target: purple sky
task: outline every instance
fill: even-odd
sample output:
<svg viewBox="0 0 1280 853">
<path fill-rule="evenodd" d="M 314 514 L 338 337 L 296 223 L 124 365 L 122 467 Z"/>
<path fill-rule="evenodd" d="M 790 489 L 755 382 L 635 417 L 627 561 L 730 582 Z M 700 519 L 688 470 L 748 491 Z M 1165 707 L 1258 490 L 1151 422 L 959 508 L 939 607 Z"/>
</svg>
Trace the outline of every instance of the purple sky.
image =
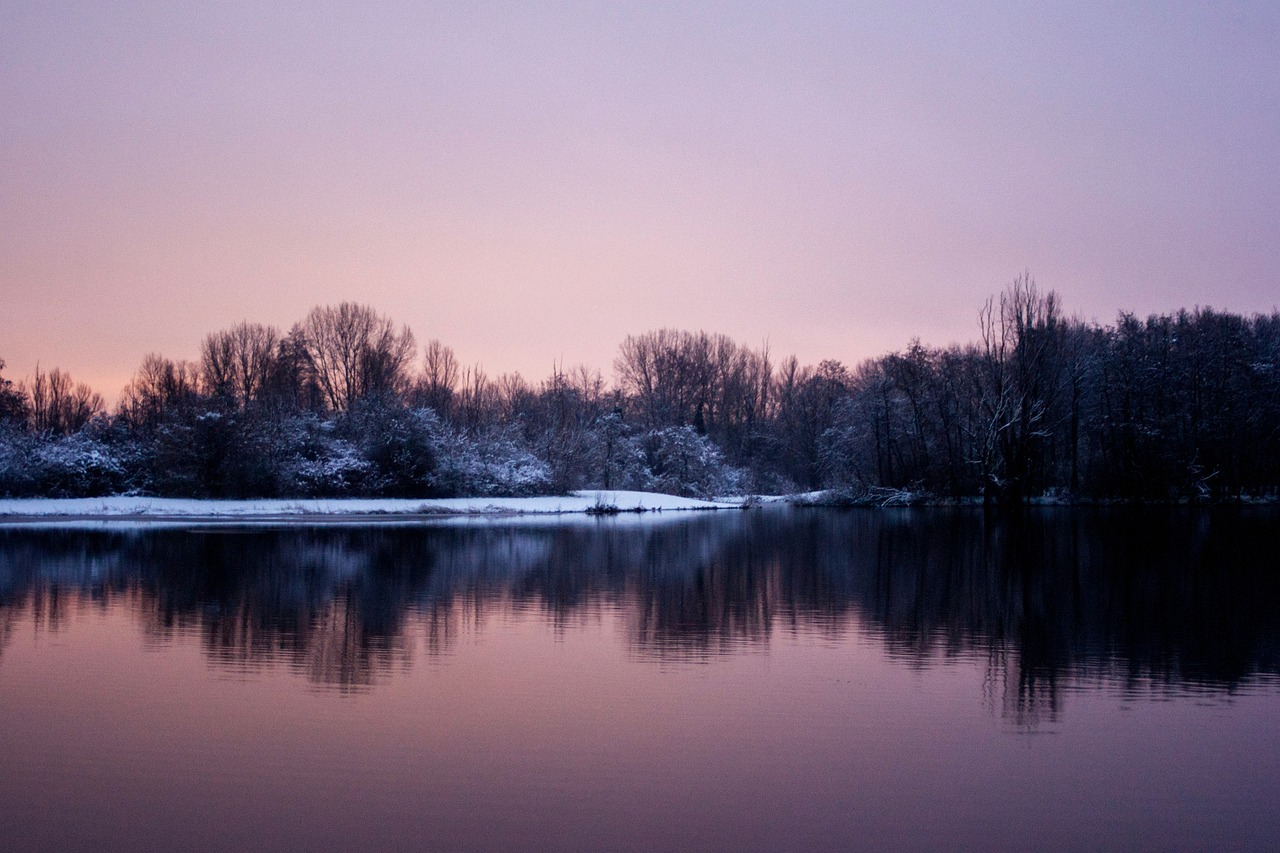
<svg viewBox="0 0 1280 853">
<path fill-rule="evenodd" d="M 462 361 L 542 379 L 556 360 L 608 368 L 623 335 L 663 326 L 720 331 L 811 363 L 828 356 L 854 363 L 919 338 L 937 344 L 974 339 L 979 306 L 1026 268 L 1073 313 L 1109 322 L 1121 308 L 1142 314 L 1204 304 L 1243 312 L 1270 311 L 1280 299 L 1280 6 L 1268 3 L 1030 4 L 677 3 L 307 3 L 4 3 L 0 16 L 0 349 L 9 379 L 58 365 L 113 398 L 147 352 L 194 358 L 202 335 L 245 318 L 287 326 L 316 304 L 360 300 L 454 347 Z"/>
</svg>

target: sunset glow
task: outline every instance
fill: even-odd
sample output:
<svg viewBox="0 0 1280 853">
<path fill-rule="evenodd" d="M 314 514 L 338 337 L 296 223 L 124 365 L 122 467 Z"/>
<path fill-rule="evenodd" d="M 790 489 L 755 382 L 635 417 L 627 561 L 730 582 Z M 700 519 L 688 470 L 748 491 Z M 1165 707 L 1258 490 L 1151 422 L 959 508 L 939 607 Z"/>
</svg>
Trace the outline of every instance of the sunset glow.
<svg viewBox="0 0 1280 853">
<path fill-rule="evenodd" d="M 1090 4 L 1068 11 L 1031 5 L 867 8 L 848 4 L 516 4 L 217 4 L 8 6 L 0 16 L 0 138 L 6 167 L 0 171 L 0 354 L 14 379 L 57 365 L 114 398 L 148 351 L 193 359 L 204 333 L 247 319 L 288 327 L 314 305 L 357 299 L 454 348 L 462 361 L 540 379 L 558 362 L 608 368 L 624 335 L 662 326 L 711 329 L 813 363 L 824 357 L 854 363 L 919 338 L 936 344 L 973 339 L 977 307 L 1025 269 L 1063 296 L 1067 311 L 1109 322 L 1121 308 L 1142 314 L 1202 304 L 1246 313 L 1273 309 L 1279 216 L 1280 12 L 1259 4 L 1156 4 L 1146 10 Z"/>
</svg>

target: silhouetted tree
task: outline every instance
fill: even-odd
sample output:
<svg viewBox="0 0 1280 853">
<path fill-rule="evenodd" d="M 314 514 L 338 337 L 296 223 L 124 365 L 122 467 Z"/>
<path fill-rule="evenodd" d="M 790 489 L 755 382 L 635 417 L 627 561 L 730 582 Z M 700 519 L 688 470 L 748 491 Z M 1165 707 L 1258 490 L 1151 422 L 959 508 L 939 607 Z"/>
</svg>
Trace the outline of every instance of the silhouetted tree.
<svg viewBox="0 0 1280 853">
<path fill-rule="evenodd" d="M 136 427 L 151 427 L 162 421 L 168 414 L 188 405 L 198 397 L 198 369 L 194 364 L 184 361 L 176 362 L 153 353 L 145 356 L 142 364 L 122 393 L 119 408 L 120 416 L 130 425 Z"/>
<path fill-rule="evenodd" d="M 276 361 L 279 355 L 280 335 L 276 328 L 255 323 L 243 322 L 231 328 L 206 336 L 201 346 L 201 374 L 206 392 L 213 395 L 225 395 L 243 409 L 264 395 L 276 370 Z"/>
<path fill-rule="evenodd" d="M 423 371 L 416 388 L 416 400 L 419 404 L 428 406 L 444 419 L 451 416 L 455 395 L 460 377 L 460 368 L 452 349 L 433 338 L 424 348 Z"/>
<path fill-rule="evenodd" d="M 301 337 L 313 376 L 322 390 L 330 407 L 335 411 L 344 411 L 365 395 L 373 393 L 400 394 L 407 390 L 409 369 L 416 349 L 412 332 L 405 326 L 397 330 L 391 320 L 367 306 L 345 302 L 335 306 L 317 307 L 310 312 L 300 327 Z"/>
<path fill-rule="evenodd" d="M 56 368 L 48 373 L 43 373 L 38 365 L 28 388 L 24 382 L 23 387 L 30 402 L 30 419 L 32 428 L 37 432 L 46 432 L 63 435 L 77 431 L 105 409 L 102 397 L 84 383 L 73 383 L 70 375 Z"/>
</svg>

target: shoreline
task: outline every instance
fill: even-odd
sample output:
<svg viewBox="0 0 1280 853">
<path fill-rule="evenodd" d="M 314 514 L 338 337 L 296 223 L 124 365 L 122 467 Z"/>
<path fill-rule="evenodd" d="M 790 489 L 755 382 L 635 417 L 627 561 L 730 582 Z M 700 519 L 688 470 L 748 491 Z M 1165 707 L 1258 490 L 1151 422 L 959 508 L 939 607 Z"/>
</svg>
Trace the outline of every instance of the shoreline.
<svg viewBox="0 0 1280 853">
<path fill-rule="evenodd" d="M 299 523 L 320 524 L 418 523 L 450 520 L 580 516 L 584 518 L 615 517 L 619 515 L 646 516 L 657 513 L 739 509 L 744 505 L 742 499 L 705 500 L 645 492 L 612 491 L 580 491 L 569 495 L 514 498 L 463 498 L 429 499 L 394 498 L 272 499 L 223 500 L 123 496 L 88 498 L 0 498 L 0 527 L 69 524 L 195 524 L 202 525 Z"/>
<path fill-rule="evenodd" d="M 1280 505 L 1280 497 L 1250 496 L 1225 500 L 1170 499 L 1166 500 L 1086 499 L 1051 496 L 1032 498 L 1024 504 L 994 503 L 984 505 L 981 497 L 949 498 L 916 494 L 856 498 L 827 491 L 780 496 L 734 496 L 707 500 L 648 492 L 591 490 L 556 496 L 493 498 L 488 497 L 423 499 L 401 498 L 196 499 L 127 496 L 88 498 L 0 498 L 0 528 L 34 527 L 179 526 L 366 525 L 407 525 L 437 522 L 502 521 L 548 522 L 652 519 L 665 513 L 679 514 L 783 505 L 800 509 L 987 509 L 1001 513 L 1023 509 L 1062 509 L 1172 507 L 1208 509 L 1223 507 L 1263 507 Z"/>
</svg>

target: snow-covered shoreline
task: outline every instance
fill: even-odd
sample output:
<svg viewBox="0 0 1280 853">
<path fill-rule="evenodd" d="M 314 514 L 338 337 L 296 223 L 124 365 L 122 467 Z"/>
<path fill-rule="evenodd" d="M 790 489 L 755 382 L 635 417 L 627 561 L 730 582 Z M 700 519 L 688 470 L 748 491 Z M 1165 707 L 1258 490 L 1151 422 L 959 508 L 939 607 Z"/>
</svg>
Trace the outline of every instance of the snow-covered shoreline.
<svg viewBox="0 0 1280 853">
<path fill-rule="evenodd" d="M 710 510 L 742 507 L 742 499 L 701 500 L 648 492 L 585 490 L 562 496 L 511 498 L 393 499 L 377 498 L 207 500 L 128 496 L 62 499 L 52 498 L 0 498 L 0 524 L 54 522 L 73 520 L 114 521 L 189 521 L 201 523 L 340 519 L 399 520 L 477 516 L 586 514 L 602 511 L 635 512 Z"/>
</svg>

